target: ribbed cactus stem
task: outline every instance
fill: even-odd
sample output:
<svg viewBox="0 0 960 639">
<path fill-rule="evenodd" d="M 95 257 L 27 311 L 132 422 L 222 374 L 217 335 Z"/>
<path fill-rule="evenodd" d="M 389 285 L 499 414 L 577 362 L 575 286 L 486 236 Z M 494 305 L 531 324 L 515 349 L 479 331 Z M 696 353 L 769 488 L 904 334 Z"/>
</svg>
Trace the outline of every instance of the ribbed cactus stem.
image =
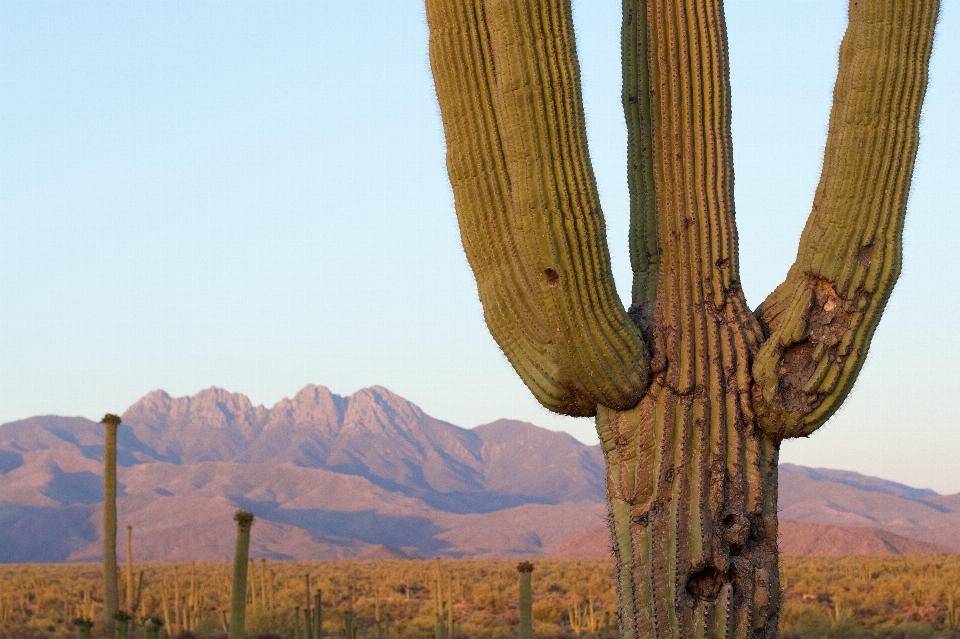
<svg viewBox="0 0 960 639">
<path fill-rule="evenodd" d="M 427 17 L 431 27 L 430 53 L 447 139 L 447 161 L 464 247 L 475 274 L 487 324 L 501 349 L 538 400 L 549 409 L 570 415 L 593 416 L 599 404 L 625 409 L 635 405 L 648 385 L 648 353 L 642 337 L 617 296 L 612 275 L 598 193 L 588 156 L 569 3 L 468 0 L 427 0 Z"/>
<path fill-rule="evenodd" d="M 786 279 L 763 303 L 756 312 L 769 334 L 753 365 L 760 422 L 765 431 L 778 437 L 808 436 L 836 411 L 849 392 L 865 360 L 869 344 L 900 271 L 903 225 L 919 135 L 920 110 L 927 85 L 927 69 L 939 4 L 936 0 L 875 0 L 871 2 L 850 2 L 849 27 L 840 46 L 840 63 L 821 178 L 794 263 Z"/>
<path fill-rule="evenodd" d="M 251 527 L 254 520 L 254 515 L 248 511 L 238 510 L 235 515 L 234 519 L 237 523 L 237 534 L 235 551 L 231 603 L 231 609 L 229 639 L 244 639 L 245 635 L 246 591 L 247 570 Z"/>
<path fill-rule="evenodd" d="M 117 527 L 117 507 L 116 503 L 117 487 L 117 432 L 121 419 L 117 415 L 107 414 L 102 418 L 105 428 L 104 451 L 104 496 L 103 519 L 104 538 L 103 555 L 104 605 L 104 630 L 106 638 L 113 637 L 116 631 L 116 621 L 115 616 L 119 609 L 118 570 L 116 549 Z"/>
<path fill-rule="evenodd" d="M 628 133 L 628 181 L 631 198 L 630 252 L 634 275 L 632 303 L 628 315 L 613 291 L 600 209 L 587 153 L 570 0 L 426 0 L 431 64 L 447 142 L 447 163 L 465 250 L 475 275 L 489 329 L 523 380 L 544 406 L 569 415 L 594 415 L 605 460 L 609 517 L 617 569 L 618 614 L 623 638 L 773 638 L 780 610 L 777 550 L 777 460 L 781 439 L 811 434 L 838 408 L 855 380 L 900 267 L 901 234 L 918 138 L 918 126 L 939 2 L 935 0 L 850 0 L 850 23 L 843 40 L 821 180 L 795 262 L 785 280 L 754 313 L 748 307 L 740 284 L 733 196 L 733 164 L 728 53 L 721 0 L 623 0 L 622 44 L 623 104 Z M 572 611 L 571 623 L 583 625 L 582 614 Z"/>
<path fill-rule="evenodd" d="M 519 633 L 520 639 L 533 639 L 532 602 L 532 574 L 534 567 L 532 563 L 524 561 L 517 565 L 517 569 L 519 573 L 519 611 L 520 615 L 519 626 Z"/>
</svg>

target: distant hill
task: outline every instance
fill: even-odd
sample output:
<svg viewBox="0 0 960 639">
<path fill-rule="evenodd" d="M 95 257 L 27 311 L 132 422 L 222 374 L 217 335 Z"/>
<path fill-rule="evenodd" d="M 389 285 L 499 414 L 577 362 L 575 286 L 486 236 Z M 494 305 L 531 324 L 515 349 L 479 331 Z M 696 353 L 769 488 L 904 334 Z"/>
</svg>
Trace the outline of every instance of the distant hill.
<svg viewBox="0 0 960 639">
<path fill-rule="evenodd" d="M 243 507 L 257 514 L 252 543 L 253 556 L 306 559 L 395 556 L 504 557 L 561 554 L 575 536 L 605 523 L 603 460 L 598 446 L 586 446 L 569 435 L 506 419 L 467 430 L 431 417 L 412 403 L 380 387 L 366 388 L 346 398 L 312 385 L 269 409 L 253 405 L 246 396 L 211 387 L 191 397 L 173 398 L 161 390 L 148 394 L 124 412 L 118 436 L 119 525 L 134 525 L 134 552 L 136 559 L 223 560 L 233 555 L 233 510 Z M 0 425 L 0 562 L 96 560 L 100 555 L 103 426 L 81 417 L 42 416 Z M 780 480 L 781 511 L 789 519 L 833 526 L 862 526 L 960 551 L 960 495 L 947 496 L 857 474 L 782 464 Z"/>
<path fill-rule="evenodd" d="M 845 471 L 807 468 L 790 464 L 781 464 L 779 482 L 779 513 L 781 518 L 811 523 L 826 524 L 834 526 L 875 528 L 904 537 L 945 547 L 954 552 L 960 552 L 960 494 L 941 496 L 932 491 L 912 488 L 901 484 Z"/>
<path fill-rule="evenodd" d="M 212 387 L 192 397 L 175 398 L 154 390 L 124 412 L 118 434 L 119 524 L 135 526 L 134 554 L 140 559 L 226 559 L 232 555 L 232 511 L 241 506 L 257 514 L 252 552 L 258 556 L 281 558 L 338 558 L 393 551 L 420 556 L 537 556 L 565 538 L 604 520 L 602 459 L 598 448 L 584 445 L 570 436 L 507 419 L 468 430 L 434 419 L 413 404 L 381 387 L 365 389 L 341 398 L 322 386 L 309 386 L 270 409 L 253 406 L 247 397 Z M 87 419 L 44 416 L 0 425 L 0 562 L 94 560 L 100 554 L 99 526 L 102 497 L 103 426 Z"/>
<path fill-rule="evenodd" d="M 951 552 L 948 548 L 935 544 L 914 540 L 876 528 L 844 527 L 780 519 L 778 528 L 780 552 L 785 555 L 857 555 L 912 554 Z"/>
</svg>

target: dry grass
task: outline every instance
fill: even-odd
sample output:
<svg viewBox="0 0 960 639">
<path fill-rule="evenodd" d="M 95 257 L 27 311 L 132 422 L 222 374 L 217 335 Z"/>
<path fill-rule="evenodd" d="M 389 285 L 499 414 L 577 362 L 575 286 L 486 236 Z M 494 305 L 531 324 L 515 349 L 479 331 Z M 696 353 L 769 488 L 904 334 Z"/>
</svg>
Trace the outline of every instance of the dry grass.
<svg viewBox="0 0 960 639">
<path fill-rule="evenodd" d="M 783 557 L 782 565 L 785 598 L 781 626 L 782 636 L 833 639 L 888 637 L 892 639 L 923 639 L 949 635 L 957 629 L 960 600 L 960 554 L 868 557 Z M 250 583 L 257 586 L 248 592 L 247 635 L 294 637 L 294 611 L 306 607 L 305 575 L 310 574 L 312 591 L 321 590 L 324 636 L 340 637 L 351 605 L 362 637 L 378 637 L 375 619 L 379 607 L 381 632 L 390 621 L 389 636 L 397 639 L 433 637 L 436 624 L 436 564 L 432 561 L 256 562 Z M 0 637 L 76 637 L 73 619 L 89 615 L 94 621 L 93 637 L 102 626 L 102 580 L 100 564 L 0 565 Z M 539 637 L 615 637 L 615 600 L 611 560 L 536 560 L 533 578 L 535 634 Z M 143 584 L 136 616 L 153 615 L 165 620 L 169 636 L 213 636 L 222 631 L 229 600 L 231 565 L 224 563 L 205 563 L 191 564 L 148 563 L 135 567 L 143 572 Z M 482 639 L 517 636 L 519 588 L 515 560 L 463 560 L 441 561 L 441 589 L 444 629 L 451 600 L 455 636 Z M 121 564 L 121 602 L 125 602 L 123 571 Z"/>
</svg>

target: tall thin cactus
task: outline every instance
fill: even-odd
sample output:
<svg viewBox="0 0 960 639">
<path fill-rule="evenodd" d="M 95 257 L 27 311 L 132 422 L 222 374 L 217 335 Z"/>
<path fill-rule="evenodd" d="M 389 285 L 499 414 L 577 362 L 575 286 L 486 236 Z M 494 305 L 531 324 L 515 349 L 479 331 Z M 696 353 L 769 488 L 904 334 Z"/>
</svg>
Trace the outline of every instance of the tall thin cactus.
<svg viewBox="0 0 960 639">
<path fill-rule="evenodd" d="M 848 29 L 842 43 L 822 175 L 793 266 L 780 286 L 753 312 L 747 305 L 740 282 L 734 209 L 728 48 L 721 0 L 623 0 L 622 61 L 631 215 L 629 241 L 634 277 L 629 310 L 616 295 L 597 188 L 589 161 L 570 0 L 426 0 L 430 57 L 447 143 L 447 164 L 465 251 L 475 275 L 488 328 L 517 372 L 543 406 L 566 415 L 594 417 L 605 460 L 608 515 L 616 561 L 619 618 L 623 637 L 775 637 L 780 609 L 776 515 L 778 450 L 784 438 L 810 435 L 837 410 L 856 378 L 900 268 L 904 215 L 918 140 L 918 126 L 939 0 L 850 0 Z"/>
<path fill-rule="evenodd" d="M 247 584 L 246 586 L 250 536 L 250 532 L 255 515 L 247 511 L 239 510 L 235 514 L 234 519 L 237 523 L 237 530 L 231 598 L 231 614 L 229 622 L 229 639 L 245 639 L 245 620 Z"/>
<path fill-rule="evenodd" d="M 125 590 L 126 607 L 125 611 L 128 615 L 128 620 L 127 625 L 131 627 L 134 623 L 135 599 L 134 588 L 132 550 L 132 526 L 128 524 L 127 529 L 126 562 L 126 592 Z"/>
<path fill-rule="evenodd" d="M 104 631 L 107 638 L 115 636 L 117 621 L 115 617 L 119 609 L 118 571 L 116 547 L 117 529 L 117 507 L 116 503 L 117 487 L 117 433 L 121 418 L 113 414 L 106 414 L 102 420 L 105 427 L 104 452 L 104 495 L 103 518 L 104 542 L 103 553 L 104 605 Z"/>
<path fill-rule="evenodd" d="M 308 572 L 305 576 L 305 593 L 306 597 L 304 613 L 304 619 L 305 639 L 314 639 L 313 628 L 312 610 L 311 607 L 312 601 L 310 581 L 310 576 Z"/>
<path fill-rule="evenodd" d="M 520 639 L 533 639 L 532 604 L 532 573 L 535 567 L 531 562 L 525 561 L 518 564 L 517 569 L 519 573 L 519 611 L 520 615 L 519 626 L 519 633 Z"/>
</svg>

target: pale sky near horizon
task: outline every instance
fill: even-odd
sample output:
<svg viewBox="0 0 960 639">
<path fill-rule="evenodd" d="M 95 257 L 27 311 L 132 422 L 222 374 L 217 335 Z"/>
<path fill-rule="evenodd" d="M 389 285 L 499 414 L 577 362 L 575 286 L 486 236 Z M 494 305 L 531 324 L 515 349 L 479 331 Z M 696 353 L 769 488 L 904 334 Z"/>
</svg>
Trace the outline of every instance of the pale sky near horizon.
<svg viewBox="0 0 960 639">
<path fill-rule="evenodd" d="M 554 417 L 532 399 L 486 331 L 471 274 L 461 247 L 445 168 L 442 131 L 427 58 L 427 31 L 420 1 L 338 1 L 309 2 L 0 2 L 0 423 L 42 414 L 99 416 L 122 410 L 157 387 L 179 397 L 216 385 L 268 406 L 313 382 L 344 396 L 366 386 L 383 385 L 441 419 L 467 428 L 506 416 L 565 431 L 595 444 L 592 420 Z M 840 413 L 810 439 L 785 443 L 781 461 L 856 471 L 947 493 L 960 492 L 960 421 L 953 401 L 960 397 L 959 254 L 960 150 L 960 6 L 943 1 L 906 224 L 904 267 L 856 387 Z M 846 25 L 845 1 L 728 1 L 737 208 L 743 285 L 752 307 L 780 282 L 791 262 L 819 175 L 840 38 Z M 574 4 L 591 154 L 606 217 L 614 271 L 624 300 L 629 294 L 624 123 L 619 101 L 619 0 L 577 0 Z"/>
</svg>

